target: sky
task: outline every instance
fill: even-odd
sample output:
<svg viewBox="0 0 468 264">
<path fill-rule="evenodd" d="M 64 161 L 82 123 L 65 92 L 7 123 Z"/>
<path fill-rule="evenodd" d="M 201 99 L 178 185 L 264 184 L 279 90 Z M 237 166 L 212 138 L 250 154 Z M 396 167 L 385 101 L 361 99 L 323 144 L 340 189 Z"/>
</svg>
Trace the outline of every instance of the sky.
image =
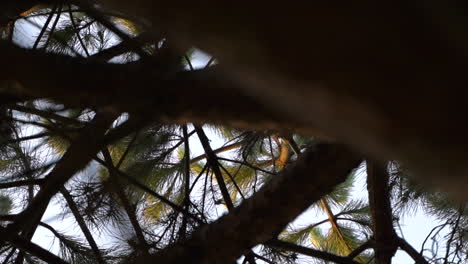
<svg viewBox="0 0 468 264">
<path fill-rule="evenodd" d="M 404 237 L 413 247 L 419 250 L 423 241 L 432 228 L 439 223 L 435 219 L 419 211 L 413 214 L 408 215 L 402 218 L 400 222 Z M 56 216 L 63 210 L 57 203 L 51 203 L 43 217 L 43 221 L 57 228 L 57 230 L 77 235 L 83 237 L 79 228 L 76 224 L 74 218 L 70 216 L 63 219 Z M 57 242 L 53 243 L 54 239 L 54 235 L 49 231 L 43 227 L 39 227 L 36 232 L 32 240 L 35 243 L 47 249 L 51 249 L 54 253 L 58 251 Z M 356 199 L 367 199 L 367 192 L 365 184 L 365 172 L 361 171 L 358 176 L 352 192 L 352 197 Z M 318 214 L 312 210 L 304 213 L 293 222 L 293 226 L 304 226 L 305 224 L 321 220 L 326 216 Z M 195 135 L 190 138 L 191 158 L 204 153 L 197 136 Z M 394 259 L 394 263 L 402 264 L 407 263 L 413 263 L 410 257 L 404 251 L 398 251 Z M 207 132 L 211 142 L 212 149 L 220 148 L 225 142 L 211 132 Z M 110 246 L 112 240 L 104 234 L 96 238 L 98 245 L 106 247 Z M 218 213 L 221 214 L 225 212 L 222 208 L 218 208 Z M 307 258 L 305 258 L 303 263 L 308 263 Z M 229 156 L 229 152 L 223 155 Z M 257 263 L 265 263 L 262 260 Z"/>
<path fill-rule="evenodd" d="M 419 251 L 423 241 L 432 228 L 438 224 L 434 218 L 426 215 L 422 211 L 418 211 L 413 214 L 407 215 L 400 219 L 401 227 L 405 239 Z M 72 217 L 62 219 L 55 216 L 61 211 L 61 207 L 57 204 L 52 203 L 47 210 L 43 218 L 43 221 L 50 224 L 55 227 L 60 231 L 66 231 L 81 235 L 81 232 Z M 39 31 L 36 27 L 29 23 L 21 20 L 15 32 L 15 38 L 17 42 L 24 46 L 31 47 L 33 42 Z M 57 253 L 57 243 L 53 243 L 54 237 L 49 231 L 41 227 L 39 227 L 34 236 L 32 241 L 45 248 Z M 365 173 L 361 172 L 353 189 L 353 198 L 367 198 L 367 191 L 365 185 Z M 205 66 L 210 57 L 206 54 L 202 52 L 194 52 L 192 64 L 197 68 Z M 310 211 L 302 214 L 293 224 L 299 226 L 303 225 L 306 221 L 310 223 L 310 218 L 324 219 Z M 202 154 L 203 150 L 196 136 L 192 136 L 190 141 L 192 157 Z M 407 254 L 399 250 L 394 258 L 394 263 L 414 263 Z M 213 150 L 223 145 L 223 141 L 213 133 L 209 133 Z M 99 245 L 104 245 L 109 244 L 110 240 L 104 235 L 96 237 Z M 41 20 L 36 20 L 39 24 Z"/>
</svg>

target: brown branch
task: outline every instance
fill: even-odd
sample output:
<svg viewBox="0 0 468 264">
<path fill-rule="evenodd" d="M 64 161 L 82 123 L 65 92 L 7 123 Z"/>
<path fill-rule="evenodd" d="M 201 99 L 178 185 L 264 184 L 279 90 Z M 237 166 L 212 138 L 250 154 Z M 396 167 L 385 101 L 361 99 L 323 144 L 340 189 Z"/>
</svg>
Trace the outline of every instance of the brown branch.
<svg viewBox="0 0 468 264">
<path fill-rule="evenodd" d="M 288 242 L 284 241 L 276 240 L 272 240 L 274 241 L 269 241 L 266 245 L 274 247 L 280 249 L 294 252 L 298 253 L 312 257 L 321 259 L 327 261 L 331 261 L 335 263 L 342 264 L 358 264 L 358 263 L 349 258 L 336 255 L 326 252 L 305 247 Z"/>
<path fill-rule="evenodd" d="M 367 187 L 369 195 L 369 203 L 372 219 L 372 223 L 373 235 L 375 243 L 375 258 L 377 264 L 390 264 L 392 259 L 397 249 L 397 240 L 398 238 L 393 226 L 392 211 L 390 203 L 389 175 L 388 174 L 387 163 L 383 163 L 367 160 Z"/>
</svg>

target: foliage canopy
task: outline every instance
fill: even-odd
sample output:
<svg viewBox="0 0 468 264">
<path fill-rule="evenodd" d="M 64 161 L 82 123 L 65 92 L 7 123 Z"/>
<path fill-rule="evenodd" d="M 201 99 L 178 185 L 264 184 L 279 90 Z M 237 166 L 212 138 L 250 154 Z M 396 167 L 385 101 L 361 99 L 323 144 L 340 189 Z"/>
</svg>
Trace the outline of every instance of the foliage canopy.
<svg viewBox="0 0 468 264">
<path fill-rule="evenodd" d="M 186 33 L 182 22 L 170 32 L 158 31 L 158 21 L 162 26 L 165 19 L 149 16 L 142 1 L 122 13 L 105 5 L 121 7 L 123 1 L 46 1 L 5 1 L 2 5 L 0 54 L 11 64 L 0 76 L 0 262 L 5 263 L 230 263 L 237 261 L 248 263 L 390 263 L 397 249 L 405 251 L 418 263 L 464 263 L 468 258 L 468 205 L 439 190 L 429 189 L 412 180 L 404 164 L 381 156 L 364 158 L 353 148 L 357 143 L 340 144 L 328 130 L 317 130 L 301 117 L 294 118 L 295 110 L 285 116 L 263 102 L 275 100 L 281 109 L 283 99 L 267 94 L 252 96 L 240 86 L 249 75 L 227 75 L 221 59 L 211 58 L 201 62 L 196 56 L 206 56 L 194 47 L 199 43 L 186 43 L 177 37 Z M 398 229 L 400 218 L 416 209 L 421 210 L 441 222 L 428 235 L 420 251 L 410 245 Z M 47 208 L 54 208 L 57 217 L 71 218 L 79 229 L 67 232 L 47 222 L 44 217 Z M 55 248 L 48 250 L 30 242 L 38 228 L 49 231 L 58 243 Z M 352 193 L 356 179 L 365 175 L 369 199 L 356 199 Z M 304 211 L 318 213 L 297 226 L 294 220 Z M 226 32 L 233 30 L 230 23 L 221 24 Z"/>
</svg>

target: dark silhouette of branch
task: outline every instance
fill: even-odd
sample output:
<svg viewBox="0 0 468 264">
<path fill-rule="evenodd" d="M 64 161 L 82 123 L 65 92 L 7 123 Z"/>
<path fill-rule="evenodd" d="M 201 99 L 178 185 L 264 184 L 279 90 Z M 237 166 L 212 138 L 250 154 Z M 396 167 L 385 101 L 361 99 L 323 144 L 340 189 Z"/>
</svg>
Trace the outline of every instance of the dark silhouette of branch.
<svg viewBox="0 0 468 264">
<path fill-rule="evenodd" d="M 39 138 L 45 137 L 51 135 L 51 133 L 49 132 L 42 132 L 44 133 L 39 133 L 29 136 L 22 137 L 8 140 L 6 140 L 0 143 L 7 144 L 15 144 L 24 141 L 26 141 Z"/>
<path fill-rule="evenodd" d="M 5 189 L 15 187 L 20 187 L 32 185 L 40 185 L 44 183 L 46 181 L 43 179 L 34 179 L 30 180 L 24 180 L 9 182 L 1 182 L 0 185 L 0 189 Z"/>
<path fill-rule="evenodd" d="M 211 169 L 214 173 L 224 201 L 228 209 L 228 211 L 232 211 L 234 209 L 234 205 L 225 183 L 223 175 L 221 171 L 222 166 L 218 161 L 216 154 L 211 147 L 209 143 L 209 140 L 201 126 L 194 125 L 195 130 L 199 138 L 205 153 L 207 157 L 206 157 L 209 165 Z M 249 250 L 245 255 L 246 260 L 251 264 L 256 264 L 255 259 L 251 250 Z M 241 191 L 231 176 L 231 180 L 235 185 L 242 196 L 243 196 Z"/>
<path fill-rule="evenodd" d="M 369 195 L 369 203 L 372 219 L 372 224 L 373 236 L 375 243 L 375 255 L 376 263 L 381 264 L 390 264 L 393 257 L 397 249 L 397 237 L 393 225 L 392 211 L 390 203 L 389 174 L 388 174 L 387 163 L 383 163 L 367 160 L 367 187 Z"/>
<path fill-rule="evenodd" d="M 160 200 L 164 203 L 171 207 L 173 209 L 186 215 L 199 223 L 203 223 L 202 221 L 183 208 L 159 194 L 155 192 L 145 185 L 141 183 L 132 177 L 123 172 L 122 171 L 115 168 L 110 167 L 106 162 L 98 158 L 95 158 L 95 162 L 96 161 L 108 169 L 113 170 L 115 174 L 125 180 L 151 195 Z"/>
<path fill-rule="evenodd" d="M 183 203 L 184 209 L 188 211 L 191 203 L 190 198 L 190 160 L 190 149 L 189 138 L 186 123 L 182 128 L 182 132 L 184 139 L 184 173 L 183 171 L 184 177 L 184 199 Z M 180 229 L 179 234 L 179 238 L 182 240 L 186 239 L 187 223 L 188 219 L 186 215 L 183 215 L 182 223 Z"/>
<path fill-rule="evenodd" d="M 331 261 L 335 263 L 342 264 L 358 264 L 358 262 L 353 261 L 351 258 L 347 257 L 338 256 L 330 253 L 305 247 L 288 242 L 279 240 L 272 240 L 265 244 L 279 249 L 295 252 L 315 258 L 321 259 L 327 261 Z"/>
<path fill-rule="evenodd" d="M 223 146 L 217 149 L 213 150 L 214 153 L 217 154 L 227 151 L 235 149 L 241 146 L 242 146 L 243 143 L 241 142 L 238 142 L 230 144 Z M 205 153 L 191 159 L 190 162 L 192 164 L 207 158 L 207 154 Z"/>
<path fill-rule="evenodd" d="M 229 193 L 225 184 L 224 178 L 220 168 L 218 160 L 216 155 L 213 151 L 209 143 L 209 140 L 204 131 L 202 127 L 195 125 L 195 130 L 199 138 L 206 155 L 207 155 L 207 160 L 211 169 L 214 173 L 224 201 L 229 211 L 231 211 L 234 207 L 231 197 Z"/>
<path fill-rule="evenodd" d="M 398 240 L 398 244 L 400 248 L 404 250 L 416 263 L 417 264 L 429 264 L 429 262 L 417 251 L 405 240 L 400 238 Z"/>
<path fill-rule="evenodd" d="M 0 232 L 2 241 L 5 242 L 5 241 L 9 243 L 15 247 L 29 253 L 30 254 L 39 258 L 47 263 L 62 264 L 68 264 L 64 260 L 46 250 L 31 242 L 9 231 L 5 227 L 0 226 Z"/>
<path fill-rule="evenodd" d="M 48 205 L 50 200 L 76 172 L 85 167 L 88 163 L 101 148 L 104 143 L 102 139 L 112 123 L 117 116 L 116 114 L 102 113 L 97 113 L 93 121 L 81 131 L 80 136 L 71 145 L 60 161 L 44 179 L 45 183 L 29 205 L 21 214 L 21 217 L 8 229 L 18 230 L 22 230 L 28 233 L 33 233 Z"/>
<path fill-rule="evenodd" d="M 358 256 L 364 251 L 375 246 L 375 243 L 373 239 L 371 239 L 362 244 L 358 247 L 353 250 L 347 257 L 348 258 L 353 259 Z"/>
<path fill-rule="evenodd" d="M 82 126 L 85 124 L 83 123 L 78 120 L 70 118 L 48 111 L 20 105 L 15 105 L 8 108 L 21 112 L 29 114 L 33 114 L 41 117 L 58 121 L 62 123 L 71 125 Z"/>
<path fill-rule="evenodd" d="M 134 42 L 133 42 L 123 41 L 118 44 L 109 48 L 103 50 L 97 53 L 90 56 L 89 55 L 89 59 L 97 61 L 102 61 L 104 62 L 124 53 L 134 51 Z M 148 34 L 142 33 L 142 34 L 134 38 L 134 41 L 142 43 L 145 43 L 151 40 L 151 38 Z"/>
<path fill-rule="evenodd" d="M 109 180 L 120 201 L 121 202 L 126 213 L 134 230 L 143 254 L 145 254 L 148 252 L 149 246 L 144 236 L 144 234 L 136 215 L 136 208 L 131 202 L 126 195 L 120 181 L 115 172 L 115 166 L 109 151 L 106 147 L 102 151 L 108 170 L 110 176 Z"/>
<path fill-rule="evenodd" d="M 74 201 L 73 198 L 69 192 L 64 186 L 60 191 L 61 193 L 65 199 L 74 217 L 83 233 L 91 248 L 96 257 L 98 263 L 102 264 L 106 263 L 103 258 L 101 252 L 94 239 L 82 216 L 80 214 L 78 207 Z"/>
</svg>

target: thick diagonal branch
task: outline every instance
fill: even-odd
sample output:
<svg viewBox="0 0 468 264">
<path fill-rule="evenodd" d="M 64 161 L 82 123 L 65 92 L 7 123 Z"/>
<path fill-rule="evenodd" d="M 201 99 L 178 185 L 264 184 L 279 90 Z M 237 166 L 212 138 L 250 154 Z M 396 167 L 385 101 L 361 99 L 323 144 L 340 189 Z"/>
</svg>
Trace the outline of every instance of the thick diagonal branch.
<svg viewBox="0 0 468 264">
<path fill-rule="evenodd" d="M 80 170 L 84 168 L 88 163 L 100 149 L 105 142 L 102 141 L 104 134 L 117 116 L 116 114 L 102 113 L 97 113 L 92 122 L 85 128 L 81 131 L 81 135 L 71 145 L 60 161 L 45 178 L 40 190 L 25 210 L 20 215 L 16 221 L 8 227 L 8 231 L 13 233 L 21 229 L 24 238 L 31 239 L 51 199 L 64 185 L 72 177 Z"/>
<path fill-rule="evenodd" d="M 239 206 L 213 223 L 203 226 L 186 241 L 163 250 L 149 259 L 140 259 L 137 263 L 148 263 L 152 262 L 165 263 L 232 263 L 248 249 L 271 239 L 282 230 L 290 222 L 302 212 L 324 195 L 332 191 L 335 186 L 345 180 L 352 169 L 358 166 L 361 159 L 345 147 L 340 145 L 319 145 L 313 150 L 306 152 L 296 164 L 286 169 L 252 197 L 246 200 Z"/>
</svg>

